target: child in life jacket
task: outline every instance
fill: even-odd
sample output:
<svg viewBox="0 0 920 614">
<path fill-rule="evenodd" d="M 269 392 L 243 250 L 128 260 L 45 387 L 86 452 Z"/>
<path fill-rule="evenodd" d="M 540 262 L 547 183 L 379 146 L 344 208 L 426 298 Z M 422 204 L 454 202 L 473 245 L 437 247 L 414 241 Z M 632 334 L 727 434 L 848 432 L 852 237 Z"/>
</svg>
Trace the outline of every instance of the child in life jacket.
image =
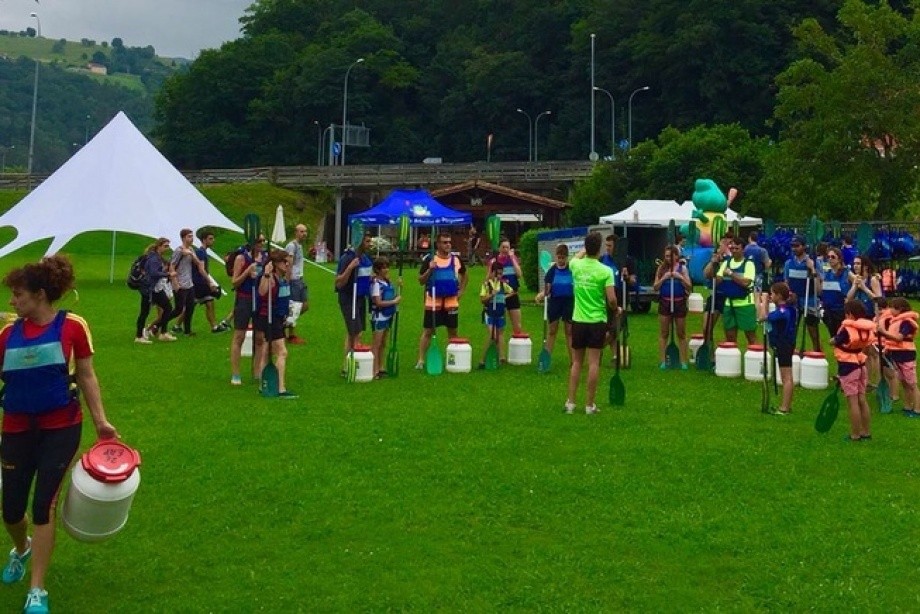
<svg viewBox="0 0 920 614">
<path fill-rule="evenodd" d="M 889 398 L 892 404 L 900 400 L 900 387 L 899 379 L 890 358 L 884 351 L 884 341 L 881 334 L 877 334 L 877 343 L 876 348 L 879 354 L 880 366 L 880 376 L 886 380 L 888 386 Z M 893 315 L 888 303 L 888 299 L 883 296 L 876 299 L 876 315 L 875 319 L 877 326 L 886 331 L 891 322 Z"/>
<path fill-rule="evenodd" d="M 791 406 L 794 389 L 792 370 L 792 357 L 794 352 L 797 327 L 797 300 L 792 297 L 789 287 L 785 282 L 777 282 L 771 285 L 769 293 L 762 293 L 759 308 L 759 319 L 766 322 L 769 343 L 773 350 L 773 354 L 778 365 L 783 390 L 779 408 L 771 412 L 777 415 L 788 415 L 791 411 Z M 773 311 L 768 311 L 771 300 L 775 307 Z"/>
<path fill-rule="evenodd" d="M 844 303 L 844 319 L 839 328 L 837 334 L 830 340 L 838 365 L 838 381 L 848 403 L 850 426 L 849 441 L 871 440 L 870 411 L 866 395 L 868 378 L 865 349 L 876 342 L 876 324 L 867 317 L 865 307 L 861 301 L 851 298 Z"/>
<path fill-rule="evenodd" d="M 904 396 L 904 404 L 903 413 L 908 417 L 920 417 L 920 395 L 917 388 L 915 339 L 918 328 L 918 314 L 910 309 L 908 301 L 900 296 L 888 300 L 891 317 L 887 324 L 878 322 L 878 334 L 882 340 L 884 356 L 890 360 L 897 378 L 903 386 Z"/>
<path fill-rule="evenodd" d="M 375 259 L 373 266 L 374 278 L 371 285 L 370 295 L 371 301 L 371 325 L 373 336 L 372 348 L 374 359 L 374 379 L 380 379 L 388 375 L 386 371 L 382 369 L 382 357 L 385 356 L 388 333 L 393 325 L 397 307 L 402 298 L 396 293 L 396 288 L 389 278 L 389 259 L 381 256 Z M 397 285 L 401 287 L 402 280 L 398 278 Z"/>
<path fill-rule="evenodd" d="M 503 281 L 503 265 L 496 261 L 492 261 L 489 276 L 483 283 L 480 293 L 480 299 L 484 307 L 483 316 L 483 321 L 489 333 L 489 341 L 485 347 L 479 369 L 484 369 L 486 353 L 493 339 L 497 344 L 500 362 L 505 363 L 505 345 L 503 341 L 503 334 L 505 326 L 506 299 L 516 293 L 507 282 Z"/>
</svg>

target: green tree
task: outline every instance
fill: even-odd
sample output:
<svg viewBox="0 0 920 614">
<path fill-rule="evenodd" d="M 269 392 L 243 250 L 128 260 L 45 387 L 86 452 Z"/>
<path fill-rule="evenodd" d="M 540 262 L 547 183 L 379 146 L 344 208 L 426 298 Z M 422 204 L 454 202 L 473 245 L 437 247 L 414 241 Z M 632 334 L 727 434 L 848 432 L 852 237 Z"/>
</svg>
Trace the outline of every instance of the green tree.
<svg viewBox="0 0 920 614">
<path fill-rule="evenodd" d="M 892 219 L 917 190 L 920 159 L 920 90 L 917 86 L 917 76 L 920 72 L 920 19 L 915 1 L 896 10 L 885 1 L 868 3 L 861 0 L 846 0 L 838 15 L 841 34 L 835 36 L 813 19 L 805 19 L 794 33 L 804 55 L 783 71 L 778 80 L 780 90 L 775 115 L 782 137 L 781 145 L 770 161 L 769 175 L 764 184 L 764 196 L 782 204 L 783 199 L 810 203 L 817 214 L 840 219 Z"/>
</svg>

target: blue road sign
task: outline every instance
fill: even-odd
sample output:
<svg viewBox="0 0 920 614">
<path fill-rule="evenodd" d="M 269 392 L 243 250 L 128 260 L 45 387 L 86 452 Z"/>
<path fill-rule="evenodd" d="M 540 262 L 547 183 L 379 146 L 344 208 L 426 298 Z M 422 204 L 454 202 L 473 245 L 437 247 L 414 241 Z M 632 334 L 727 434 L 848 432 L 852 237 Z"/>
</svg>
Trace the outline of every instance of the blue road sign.
<svg viewBox="0 0 920 614">
<path fill-rule="evenodd" d="M 341 143 L 339 142 L 333 142 L 333 148 L 332 146 L 333 155 L 338 156 L 341 154 Z"/>
</svg>

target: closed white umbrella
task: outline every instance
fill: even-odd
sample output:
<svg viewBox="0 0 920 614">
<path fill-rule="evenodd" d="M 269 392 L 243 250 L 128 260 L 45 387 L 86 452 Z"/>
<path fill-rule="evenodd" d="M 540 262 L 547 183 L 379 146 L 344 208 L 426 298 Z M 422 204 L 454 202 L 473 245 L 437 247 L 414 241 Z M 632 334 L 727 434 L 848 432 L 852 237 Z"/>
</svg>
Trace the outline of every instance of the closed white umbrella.
<svg viewBox="0 0 920 614">
<path fill-rule="evenodd" d="M 276 211 L 276 215 L 273 228 L 270 239 L 272 243 L 282 246 L 284 246 L 286 242 L 286 235 L 285 230 L 283 209 L 282 205 L 278 205 Z"/>
</svg>

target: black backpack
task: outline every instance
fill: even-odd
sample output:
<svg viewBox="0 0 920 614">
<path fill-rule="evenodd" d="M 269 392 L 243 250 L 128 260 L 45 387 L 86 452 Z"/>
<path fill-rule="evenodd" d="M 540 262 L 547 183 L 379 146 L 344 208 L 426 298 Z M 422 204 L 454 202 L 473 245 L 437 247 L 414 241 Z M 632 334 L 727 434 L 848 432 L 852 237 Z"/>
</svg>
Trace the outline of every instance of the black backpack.
<svg viewBox="0 0 920 614">
<path fill-rule="evenodd" d="M 233 272 L 234 266 L 237 256 L 246 254 L 249 250 L 247 246 L 243 245 L 224 254 L 225 271 L 228 277 L 233 278 Z"/>
<path fill-rule="evenodd" d="M 139 290 L 147 285 L 148 277 L 146 269 L 146 263 L 148 254 L 142 254 L 134 260 L 130 268 L 126 281 L 127 286 L 134 290 Z"/>
</svg>

